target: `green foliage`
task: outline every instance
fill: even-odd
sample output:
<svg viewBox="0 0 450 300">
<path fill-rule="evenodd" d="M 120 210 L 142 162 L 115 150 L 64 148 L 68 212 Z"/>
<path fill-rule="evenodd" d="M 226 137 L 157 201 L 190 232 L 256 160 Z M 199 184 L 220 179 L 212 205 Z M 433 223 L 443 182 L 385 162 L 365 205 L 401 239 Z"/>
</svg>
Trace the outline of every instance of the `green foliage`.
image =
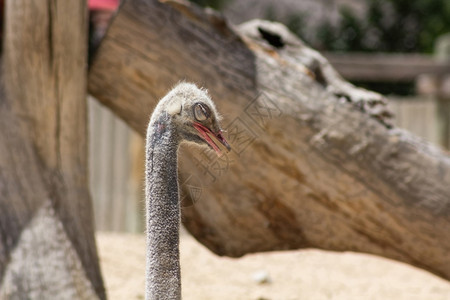
<svg viewBox="0 0 450 300">
<path fill-rule="evenodd" d="M 347 7 L 343 7 L 340 12 L 342 20 L 339 28 L 338 26 L 338 31 L 335 35 L 335 39 L 332 45 L 339 50 L 346 51 L 350 51 L 356 49 L 362 49 L 364 44 L 364 38 L 366 33 L 363 26 L 361 26 L 361 21 L 353 14 L 352 10 L 348 9 Z"/>
<path fill-rule="evenodd" d="M 342 14 L 343 19 L 339 29 L 342 30 L 349 29 L 358 30 L 364 35 L 360 41 L 361 36 L 357 36 L 356 41 L 347 42 L 348 50 L 359 51 L 407 52 L 432 52 L 433 48 L 434 40 L 441 35 L 450 32 L 450 1 L 446 0 L 366 0 L 368 3 L 368 12 L 365 18 L 358 18 L 352 13 Z"/>
<path fill-rule="evenodd" d="M 432 52 L 435 40 L 438 36 L 450 32 L 450 0 L 365 0 L 367 4 L 367 14 L 363 16 L 357 14 L 347 6 L 340 9 L 340 21 L 337 25 L 333 25 L 326 21 L 315 28 L 307 28 L 308 21 L 305 13 L 295 12 L 285 18 L 284 23 L 294 32 L 315 48 L 322 50 L 336 51 L 401 52 Z M 265 16 L 272 20 L 277 20 L 273 7 Z M 316 36 L 307 35 L 307 31 L 316 33 Z"/>
<path fill-rule="evenodd" d="M 296 14 L 293 14 L 288 16 L 286 22 L 286 26 L 293 32 L 297 34 L 300 38 L 305 40 L 306 39 L 306 35 L 305 34 L 304 29 L 307 28 L 307 21 L 306 13 L 300 13 Z"/>
<path fill-rule="evenodd" d="M 217 10 L 221 9 L 224 5 L 225 4 L 230 1 L 224 0 L 188 0 L 196 4 L 203 7 L 209 7 L 213 8 Z"/>
</svg>

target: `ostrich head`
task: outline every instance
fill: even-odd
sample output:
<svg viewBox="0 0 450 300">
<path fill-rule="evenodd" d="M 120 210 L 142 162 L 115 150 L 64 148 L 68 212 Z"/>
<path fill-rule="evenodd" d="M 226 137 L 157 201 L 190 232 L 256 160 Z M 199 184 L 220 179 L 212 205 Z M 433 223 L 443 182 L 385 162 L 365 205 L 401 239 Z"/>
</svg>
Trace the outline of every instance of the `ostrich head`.
<svg viewBox="0 0 450 300">
<path fill-rule="evenodd" d="M 202 145 L 207 145 L 217 153 L 220 157 L 222 154 L 219 144 L 223 145 L 228 152 L 232 149 L 224 137 L 219 123 L 221 118 L 217 111 L 215 106 L 208 94 L 206 90 L 200 89 L 195 85 L 190 83 L 179 83 L 161 102 L 162 106 L 161 109 L 166 111 L 168 115 L 172 120 L 172 124 L 176 127 L 180 139 Z"/>
</svg>

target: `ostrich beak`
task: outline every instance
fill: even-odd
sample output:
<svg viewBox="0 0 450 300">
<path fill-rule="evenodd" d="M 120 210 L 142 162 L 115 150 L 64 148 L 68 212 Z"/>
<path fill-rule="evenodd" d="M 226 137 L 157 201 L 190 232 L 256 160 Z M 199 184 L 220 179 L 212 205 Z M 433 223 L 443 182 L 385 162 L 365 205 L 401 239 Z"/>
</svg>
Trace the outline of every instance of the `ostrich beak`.
<svg viewBox="0 0 450 300">
<path fill-rule="evenodd" d="M 194 128 L 198 131 L 200 135 L 216 153 L 219 157 L 223 155 L 222 151 L 221 150 L 218 145 L 214 142 L 214 140 L 219 141 L 221 145 L 222 145 L 226 148 L 227 152 L 231 150 L 231 147 L 223 136 L 221 131 L 220 130 L 216 133 L 212 132 L 210 129 L 199 123 L 195 122 L 193 124 Z"/>
</svg>

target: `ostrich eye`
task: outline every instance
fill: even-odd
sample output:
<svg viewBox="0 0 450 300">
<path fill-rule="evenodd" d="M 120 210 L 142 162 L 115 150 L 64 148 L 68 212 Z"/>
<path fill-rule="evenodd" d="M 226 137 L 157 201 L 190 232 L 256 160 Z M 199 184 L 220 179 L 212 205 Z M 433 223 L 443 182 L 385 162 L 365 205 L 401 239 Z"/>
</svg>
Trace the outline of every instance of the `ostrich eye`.
<svg viewBox="0 0 450 300">
<path fill-rule="evenodd" d="M 194 106 L 194 115 L 196 120 L 199 121 L 204 121 L 208 118 L 210 117 L 210 111 L 208 107 L 200 103 L 196 103 Z"/>
</svg>

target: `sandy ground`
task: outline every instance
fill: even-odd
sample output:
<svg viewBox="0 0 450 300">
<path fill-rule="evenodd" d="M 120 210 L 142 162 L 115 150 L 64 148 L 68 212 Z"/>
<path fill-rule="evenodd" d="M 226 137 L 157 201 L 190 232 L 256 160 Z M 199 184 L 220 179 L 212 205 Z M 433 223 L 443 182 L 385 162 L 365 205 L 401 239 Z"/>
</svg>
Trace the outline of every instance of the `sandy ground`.
<svg viewBox="0 0 450 300">
<path fill-rule="evenodd" d="M 183 299 L 210 300 L 218 299 L 255 300 L 334 299 L 345 300 L 362 299 L 429 300 L 450 299 L 450 283 L 419 269 L 400 263 L 368 255 L 349 253 L 334 253 L 316 250 L 265 253 L 249 255 L 239 259 L 233 259 L 216 256 L 189 235 L 181 234 L 181 254 Z M 144 285 L 145 243 L 143 235 L 104 233 L 98 233 L 97 238 L 100 255 L 101 264 L 109 299 L 144 299 Z M 270 281 L 265 283 L 257 283 L 257 276 L 261 280 Z"/>
</svg>

